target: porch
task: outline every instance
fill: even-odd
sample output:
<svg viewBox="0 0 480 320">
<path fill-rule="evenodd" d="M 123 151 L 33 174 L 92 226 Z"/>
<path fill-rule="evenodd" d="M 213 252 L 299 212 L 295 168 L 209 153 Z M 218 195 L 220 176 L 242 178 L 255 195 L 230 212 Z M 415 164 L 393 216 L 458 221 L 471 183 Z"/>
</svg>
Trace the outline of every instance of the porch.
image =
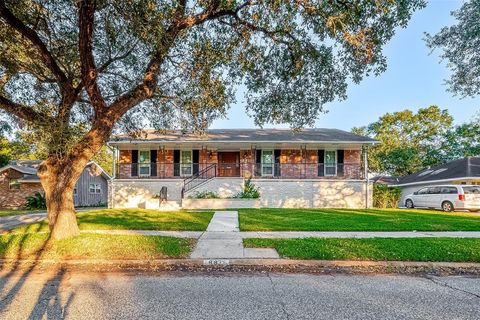
<svg viewBox="0 0 480 320">
<path fill-rule="evenodd" d="M 320 149 L 316 150 L 298 149 L 281 149 L 231 150 L 183 149 L 173 150 L 159 149 L 155 150 L 120 150 L 116 156 L 115 179 L 186 179 L 191 177 L 200 176 L 204 178 L 219 177 L 234 177 L 272 179 L 341 179 L 360 180 L 364 179 L 364 167 L 361 160 L 361 150 L 348 150 L 340 149 L 330 150 Z"/>
</svg>

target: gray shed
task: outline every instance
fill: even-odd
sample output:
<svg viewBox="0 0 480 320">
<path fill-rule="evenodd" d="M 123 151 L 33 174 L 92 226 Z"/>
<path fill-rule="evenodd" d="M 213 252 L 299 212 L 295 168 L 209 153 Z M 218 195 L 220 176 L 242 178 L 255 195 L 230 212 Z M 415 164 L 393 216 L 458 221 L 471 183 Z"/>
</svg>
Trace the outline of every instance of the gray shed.
<svg viewBox="0 0 480 320">
<path fill-rule="evenodd" d="M 87 164 L 78 181 L 77 182 L 74 192 L 74 203 L 76 207 L 89 206 L 104 206 L 107 204 L 108 194 L 108 180 L 111 178 L 96 162 L 92 161 Z"/>
</svg>

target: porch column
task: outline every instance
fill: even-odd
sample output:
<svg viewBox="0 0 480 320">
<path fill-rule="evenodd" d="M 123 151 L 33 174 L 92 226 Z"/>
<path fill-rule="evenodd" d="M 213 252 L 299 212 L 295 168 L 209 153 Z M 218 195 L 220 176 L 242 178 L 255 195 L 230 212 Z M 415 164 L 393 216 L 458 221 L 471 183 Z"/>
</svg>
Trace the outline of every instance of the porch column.
<svg viewBox="0 0 480 320">
<path fill-rule="evenodd" d="M 365 146 L 364 149 L 364 167 L 365 173 L 364 171 L 365 177 L 366 188 L 365 197 L 365 208 L 369 209 L 369 185 L 368 166 L 368 146 Z"/>
<path fill-rule="evenodd" d="M 114 180 L 116 177 L 116 169 L 117 153 L 117 147 L 112 147 L 112 157 L 113 159 L 112 168 L 113 171 L 112 174 Z"/>
</svg>

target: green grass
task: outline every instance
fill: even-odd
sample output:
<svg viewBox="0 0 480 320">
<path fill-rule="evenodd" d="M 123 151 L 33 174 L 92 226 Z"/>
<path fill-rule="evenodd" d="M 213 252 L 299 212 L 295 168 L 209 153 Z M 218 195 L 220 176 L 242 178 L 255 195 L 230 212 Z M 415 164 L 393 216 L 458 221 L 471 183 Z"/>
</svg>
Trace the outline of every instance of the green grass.
<svg viewBox="0 0 480 320">
<path fill-rule="evenodd" d="M 81 230 L 99 230 L 112 229 L 145 230 L 182 231 L 205 231 L 213 215 L 213 212 L 165 211 L 138 209 L 101 209 L 99 210 L 77 212 L 77 220 Z M 18 233 L 44 231 L 48 231 L 48 225 L 46 221 L 34 224 L 27 226 L 22 226 L 14 229 L 10 232 Z"/>
<path fill-rule="evenodd" d="M 390 209 L 239 209 L 240 230 L 245 231 L 411 231 L 415 230 L 422 231 L 480 231 L 480 215 L 459 212 L 447 213 L 439 211 L 425 210 Z"/>
<path fill-rule="evenodd" d="M 16 210 L 10 209 L 0 209 L 0 217 L 10 216 L 19 215 L 29 214 L 32 213 L 44 212 L 46 211 L 38 210 L 30 210 L 20 209 Z"/>
<path fill-rule="evenodd" d="M 249 247 L 274 247 L 282 257 L 296 259 L 335 260 L 364 260 L 381 261 L 385 260 L 394 261 L 428 261 L 463 262 L 480 262 L 480 239 L 464 238 L 387 238 L 353 239 L 312 238 L 296 239 L 244 239 L 244 246 Z"/>
<path fill-rule="evenodd" d="M 92 259 L 147 259 L 170 258 L 181 258 L 186 256 L 190 252 L 193 241 L 186 239 L 170 237 L 152 236 L 124 235 L 82 234 L 79 236 L 68 239 L 55 241 L 50 243 L 47 241 L 50 234 L 46 233 L 30 234 L 6 234 L 0 236 L 0 258 L 21 259 L 54 259 L 58 260 L 79 259 L 83 260 Z"/>
</svg>

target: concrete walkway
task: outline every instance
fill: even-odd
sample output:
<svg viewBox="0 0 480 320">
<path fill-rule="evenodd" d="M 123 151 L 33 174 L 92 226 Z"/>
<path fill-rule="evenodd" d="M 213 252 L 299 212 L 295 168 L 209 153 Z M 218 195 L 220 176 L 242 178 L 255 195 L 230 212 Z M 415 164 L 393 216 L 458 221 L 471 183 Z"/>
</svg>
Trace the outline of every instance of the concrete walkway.
<svg viewBox="0 0 480 320">
<path fill-rule="evenodd" d="M 206 230 L 200 237 L 196 246 L 190 256 L 192 259 L 222 259 L 245 258 L 279 258 L 278 253 L 273 249 L 244 248 L 242 239 L 239 235 L 238 211 L 216 211 Z"/>
<path fill-rule="evenodd" d="M 0 232 L 9 230 L 22 225 L 35 223 L 44 220 L 46 217 L 46 212 L 40 212 L 42 213 L 38 213 L 10 216 L 0 217 Z"/>
<path fill-rule="evenodd" d="M 213 231 L 208 231 L 204 232 L 198 231 L 167 231 L 145 230 L 83 230 L 82 233 L 95 233 L 106 234 L 129 235 L 171 236 L 173 237 L 192 238 L 198 239 L 202 237 L 205 239 L 212 239 L 222 237 L 229 240 L 249 238 L 339 238 L 430 238 L 435 237 L 458 238 L 480 238 L 480 232 L 476 231 L 457 231 L 435 232 L 418 232 L 412 231 L 390 232 L 315 232 L 317 231 L 309 232 L 291 232 L 287 231 L 269 232 L 233 232 L 225 231 L 221 232 Z"/>
</svg>

